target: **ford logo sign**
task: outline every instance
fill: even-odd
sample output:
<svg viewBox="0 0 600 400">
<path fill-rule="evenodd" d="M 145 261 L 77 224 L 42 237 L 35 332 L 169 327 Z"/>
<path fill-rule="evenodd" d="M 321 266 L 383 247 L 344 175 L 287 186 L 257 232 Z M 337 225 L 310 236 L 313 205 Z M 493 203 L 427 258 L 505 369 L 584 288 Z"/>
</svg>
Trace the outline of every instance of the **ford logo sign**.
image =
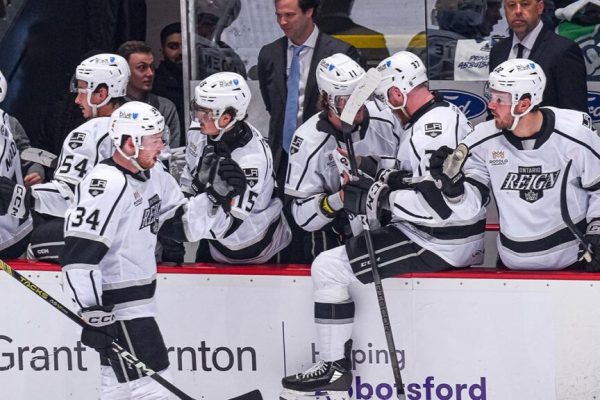
<svg viewBox="0 0 600 400">
<path fill-rule="evenodd" d="M 446 100 L 458 107 L 465 115 L 469 119 L 473 119 L 478 117 L 485 113 L 487 109 L 486 101 L 482 97 L 465 91 L 448 89 L 440 89 L 442 90 L 437 90 L 444 98 Z"/>
<path fill-rule="evenodd" d="M 589 115 L 591 116 L 593 123 L 600 122 L 600 92 L 588 91 L 587 96 Z"/>
</svg>

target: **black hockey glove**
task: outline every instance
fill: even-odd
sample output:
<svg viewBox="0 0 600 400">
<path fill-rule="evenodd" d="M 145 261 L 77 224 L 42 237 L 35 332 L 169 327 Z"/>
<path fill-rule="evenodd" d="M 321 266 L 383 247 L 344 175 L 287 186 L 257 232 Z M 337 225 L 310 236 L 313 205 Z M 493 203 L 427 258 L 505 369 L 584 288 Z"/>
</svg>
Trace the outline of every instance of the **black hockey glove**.
<svg viewBox="0 0 600 400">
<path fill-rule="evenodd" d="M 589 272 L 600 272 L 600 219 L 597 218 L 591 221 L 588 226 L 586 232 L 585 237 L 591 245 L 591 261 L 586 264 L 586 270 Z"/>
<path fill-rule="evenodd" d="M 102 354 L 108 357 L 111 346 L 116 337 L 115 315 L 111 312 L 114 306 L 110 305 L 106 306 L 97 305 L 97 306 L 82 308 L 79 315 L 93 328 L 83 328 L 81 336 L 81 342 L 87 346 L 93 348 Z"/>
<path fill-rule="evenodd" d="M 381 210 L 389 207 L 387 197 L 389 190 L 387 185 L 379 181 L 375 182 L 371 179 L 366 177 L 361 177 L 357 180 L 349 182 L 344 189 L 344 208 L 349 212 L 358 215 L 366 215 L 368 221 L 373 228 L 377 227 Z"/>
<path fill-rule="evenodd" d="M 0 215 L 9 215 L 21 219 L 28 216 L 31 202 L 31 191 L 28 187 L 27 189 L 22 185 L 17 184 L 12 180 L 6 177 L 0 176 Z"/>
<path fill-rule="evenodd" d="M 246 178 L 244 172 L 234 160 L 229 158 L 220 158 L 210 185 L 206 190 L 207 196 L 213 204 L 223 206 L 224 210 L 228 212 L 231 208 L 231 200 L 238 195 L 243 195 L 246 188 Z"/>
<path fill-rule="evenodd" d="M 400 171 L 393 169 L 386 169 L 380 170 L 377 174 L 377 179 L 381 182 L 387 184 L 391 191 L 411 188 L 410 181 L 412 177 L 412 172 L 408 171 Z"/>
<path fill-rule="evenodd" d="M 462 168 L 467 158 L 468 152 L 468 148 L 461 144 L 455 151 L 446 146 L 442 146 L 437 150 L 433 152 L 430 158 L 430 171 L 431 175 L 436 182 L 436 186 L 440 189 L 449 200 L 457 202 L 464 193 L 464 175 Z"/>
<path fill-rule="evenodd" d="M 196 173 L 192 181 L 191 189 L 193 190 L 194 194 L 204 193 L 211 176 L 214 172 L 218 159 L 217 155 L 215 151 L 214 146 L 208 144 L 204 149 L 202 156 L 197 167 Z"/>
</svg>

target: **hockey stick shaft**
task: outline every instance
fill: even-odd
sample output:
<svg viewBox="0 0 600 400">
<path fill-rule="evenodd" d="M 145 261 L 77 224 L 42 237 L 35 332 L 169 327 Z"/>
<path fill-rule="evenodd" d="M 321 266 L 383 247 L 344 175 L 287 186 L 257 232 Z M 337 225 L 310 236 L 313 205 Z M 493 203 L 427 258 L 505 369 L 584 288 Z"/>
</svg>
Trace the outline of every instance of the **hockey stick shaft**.
<svg viewBox="0 0 600 400">
<path fill-rule="evenodd" d="M 584 252 L 581 259 L 585 259 L 587 262 L 591 262 L 593 253 L 591 249 L 591 245 L 582 233 L 578 229 L 570 217 L 568 207 L 567 199 L 568 181 L 568 177 L 572 163 L 572 159 L 570 159 L 564 169 L 561 185 L 560 200 L 561 216 L 567 227 L 578 240 L 584 249 Z"/>
<path fill-rule="evenodd" d="M 376 255 L 369 225 L 366 216 L 360 216 L 363 227 L 365 240 L 370 263 L 380 311 L 389 354 L 397 393 L 398 400 L 405 400 L 405 392 L 398 361 L 394 339 L 384 290 L 378 269 Z M 350 135 L 345 135 L 345 140 L 351 167 L 351 171 L 354 176 L 359 176 L 353 144 Z"/>
<path fill-rule="evenodd" d="M 0 260 L 0 267 L 11 276 L 24 286 L 31 290 L 32 292 L 52 306 L 68 318 L 83 328 L 90 329 L 90 326 L 80 317 L 27 278 L 15 270 L 2 260 Z M 112 348 L 125 362 L 133 367 L 138 368 L 147 376 L 151 378 L 182 400 L 195 400 L 165 379 L 146 365 L 117 343 L 113 342 Z"/>
</svg>

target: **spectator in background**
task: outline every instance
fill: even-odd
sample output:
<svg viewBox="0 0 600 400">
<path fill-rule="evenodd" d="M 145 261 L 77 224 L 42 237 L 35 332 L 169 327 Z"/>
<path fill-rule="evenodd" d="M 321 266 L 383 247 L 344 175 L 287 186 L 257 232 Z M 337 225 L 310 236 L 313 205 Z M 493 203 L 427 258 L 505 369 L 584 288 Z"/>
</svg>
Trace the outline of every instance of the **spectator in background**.
<svg viewBox="0 0 600 400">
<path fill-rule="evenodd" d="M 282 198 L 291 140 L 296 128 L 318 112 L 318 103 L 319 93 L 316 82 L 316 69 L 320 60 L 336 53 L 345 54 L 364 66 L 360 53 L 352 46 L 319 31 L 312 19 L 320 0 L 275 0 L 275 11 L 278 23 L 284 34 L 281 38 L 262 47 L 258 57 L 258 75 L 261 92 L 265 106 L 270 115 L 268 142 L 273 153 L 274 170 L 276 175 L 280 198 Z M 286 217 L 292 227 L 293 241 L 288 249 L 300 249 L 303 242 L 303 231 L 294 223 L 294 219 L 289 213 L 289 207 L 285 207 Z M 296 254 L 291 254 L 289 260 L 299 262 L 309 260 L 296 259 Z"/>
<path fill-rule="evenodd" d="M 131 77 L 127 89 L 127 96 L 128 100 L 134 100 L 144 102 L 151 105 L 159 110 L 161 114 L 165 117 L 165 121 L 169 129 L 169 141 L 168 146 L 175 148 L 180 146 L 180 123 L 175 104 L 168 99 L 151 93 L 154 81 L 154 59 L 151 48 L 144 42 L 140 41 L 127 41 L 120 46 L 118 50 L 118 54 L 125 58 L 129 65 L 131 72 Z"/>
<path fill-rule="evenodd" d="M 180 128 L 181 136 L 179 145 L 185 145 L 186 139 L 185 134 L 186 130 L 184 125 L 185 121 L 184 108 L 184 100 L 182 58 L 182 48 L 181 23 L 177 22 L 168 25 L 163 28 L 160 33 L 162 60 L 155 72 L 154 81 L 152 92 L 157 95 L 168 99 L 174 103 L 176 107 L 180 124 Z"/>
<path fill-rule="evenodd" d="M 241 9 L 241 0 L 196 0 L 196 48 L 198 60 L 197 64 L 198 72 L 196 78 L 201 80 L 215 73 L 225 71 L 238 73 L 245 78 L 247 77 L 246 68 L 244 63 L 237 53 L 227 44 L 221 40 L 221 36 L 224 30 L 239 16 Z"/>
<path fill-rule="evenodd" d="M 19 153 L 26 149 L 31 147 L 30 141 L 24 129 L 17 119 L 10 115 L 0 110 L 3 114 L 1 122 L 7 122 L 13 137 L 9 140 L 14 140 L 17 149 Z M 21 162 L 20 166 L 22 170 L 24 186 L 28 187 L 43 182 L 45 178 L 45 171 L 43 166 L 37 163 L 29 162 Z M 0 70 L 0 104 L 6 96 L 8 87 L 6 79 Z"/>
<path fill-rule="evenodd" d="M 358 24 L 352 20 L 350 16 L 355 0 L 322 0 L 316 16 L 314 20 L 316 24 L 322 32 L 332 35 L 336 35 L 336 37 L 351 44 L 355 43 L 365 43 L 361 46 L 357 45 L 366 60 L 367 67 L 376 67 L 381 60 L 390 56 L 385 39 L 383 34 L 372 29 Z"/>
<path fill-rule="evenodd" d="M 542 21 L 542 15 L 544 11 L 544 2 L 540 0 L 505 0 L 504 5 L 504 10 L 511 32 L 510 36 L 498 42 L 491 50 L 490 57 L 489 70 L 493 71 L 498 65 L 507 60 L 517 58 L 526 58 L 538 63 L 546 74 L 547 81 L 541 106 L 551 106 L 588 112 L 587 93 L 586 68 L 580 47 L 572 40 L 559 36 L 546 27 Z"/>
</svg>

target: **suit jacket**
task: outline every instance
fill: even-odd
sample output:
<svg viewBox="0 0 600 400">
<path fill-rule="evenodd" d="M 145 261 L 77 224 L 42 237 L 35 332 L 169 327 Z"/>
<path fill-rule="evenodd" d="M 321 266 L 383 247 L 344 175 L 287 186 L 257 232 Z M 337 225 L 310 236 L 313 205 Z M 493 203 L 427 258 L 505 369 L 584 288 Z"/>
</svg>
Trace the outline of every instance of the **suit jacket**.
<svg viewBox="0 0 600 400">
<path fill-rule="evenodd" d="M 267 110 L 270 114 L 269 133 L 268 142 L 273 153 L 274 171 L 279 171 L 279 165 L 282 153 L 282 134 L 284 122 L 287 93 L 287 54 L 288 38 L 284 36 L 275 41 L 262 47 L 258 59 L 258 76 L 261 93 Z M 310 66 L 307 82 L 305 86 L 302 122 L 307 120 L 319 111 L 318 104 L 319 92 L 317 87 L 315 71 L 320 60 L 336 53 L 344 53 L 364 67 L 364 62 L 361 55 L 356 48 L 344 42 L 334 38 L 322 32 L 319 32 Z"/>
<path fill-rule="evenodd" d="M 569 39 L 556 34 L 544 26 L 536 40 L 528 58 L 540 65 L 545 73 L 547 81 L 541 105 L 546 106 L 551 106 L 588 112 L 587 99 L 587 76 L 585 64 L 581 50 L 577 43 Z M 490 50 L 490 72 L 497 66 L 508 59 L 512 45 L 512 33 L 511 36 L 501 40 Z"/>
</svg>

